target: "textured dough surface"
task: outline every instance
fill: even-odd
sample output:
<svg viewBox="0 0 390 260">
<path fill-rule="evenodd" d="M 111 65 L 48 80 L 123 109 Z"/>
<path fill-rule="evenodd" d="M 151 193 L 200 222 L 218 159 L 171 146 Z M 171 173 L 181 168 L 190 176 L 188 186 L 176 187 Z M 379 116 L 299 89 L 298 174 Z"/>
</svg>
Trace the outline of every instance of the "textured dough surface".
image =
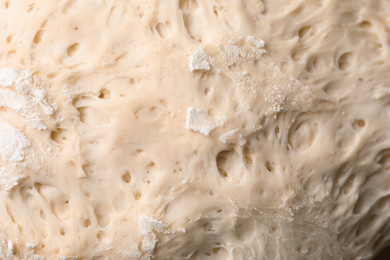
<svg viewBox="0 0 390 260">
<path fill-rule="evenodd" d="M 369 259 L 390 243 L 390 62 L 390 2 L 386 0 L 317 0 L 153 0 L 83 0 L 41 1 L 13 0 L 0 3 L 0 258 L 9 259 Z"/>
</svg>

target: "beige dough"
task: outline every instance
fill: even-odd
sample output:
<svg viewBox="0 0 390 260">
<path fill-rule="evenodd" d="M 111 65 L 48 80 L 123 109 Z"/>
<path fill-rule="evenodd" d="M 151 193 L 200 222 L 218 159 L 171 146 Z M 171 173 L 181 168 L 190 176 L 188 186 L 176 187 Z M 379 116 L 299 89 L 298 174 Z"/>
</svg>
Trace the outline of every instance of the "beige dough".
<svg viewBox="0 0 390 260">
<path fill-rule="evenodd" d="M 390 40 L 390 2 L 386 0 L 157 0 L 74 0 L 48 1 L 13 0 L 0 3 L 0 259 L 94 259 L 243 259 L 370 259 L 390 242 Z"/>
</svg>

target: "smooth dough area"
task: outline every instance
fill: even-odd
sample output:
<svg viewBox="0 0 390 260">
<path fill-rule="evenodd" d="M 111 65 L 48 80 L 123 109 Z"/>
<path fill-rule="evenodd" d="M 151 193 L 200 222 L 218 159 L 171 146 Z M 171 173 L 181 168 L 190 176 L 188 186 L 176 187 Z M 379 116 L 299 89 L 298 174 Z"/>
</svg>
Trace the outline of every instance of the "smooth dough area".
<svg viewBox="0 0 390 260">
<path fill-rule="evenodd" d="M 350 259 L 370 259 L 390 243 L 390 73 L 390 2 L 386 0 L 225 0 L 84 0 L 38 1 L 0 1 L 0 259 L 94 259 Z"/>
</svg>

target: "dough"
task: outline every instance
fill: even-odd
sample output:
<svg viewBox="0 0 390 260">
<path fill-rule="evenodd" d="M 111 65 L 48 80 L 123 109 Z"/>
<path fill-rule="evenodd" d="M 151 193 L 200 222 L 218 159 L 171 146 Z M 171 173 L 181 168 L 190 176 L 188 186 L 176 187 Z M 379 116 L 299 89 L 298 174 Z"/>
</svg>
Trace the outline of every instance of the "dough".
<svg viewBox="0 0 390 260">
<path fill-rule="evenodd" d="M 390 243 L 390 62 L 390 2 L 386 0 L 360 0 L 350 1 L 328 0 L 126 0 L 86 0 L 38 1 L 15 0 L 0 2 L 0 259 L 94 259 L 370 259 Z"/>
</svg>

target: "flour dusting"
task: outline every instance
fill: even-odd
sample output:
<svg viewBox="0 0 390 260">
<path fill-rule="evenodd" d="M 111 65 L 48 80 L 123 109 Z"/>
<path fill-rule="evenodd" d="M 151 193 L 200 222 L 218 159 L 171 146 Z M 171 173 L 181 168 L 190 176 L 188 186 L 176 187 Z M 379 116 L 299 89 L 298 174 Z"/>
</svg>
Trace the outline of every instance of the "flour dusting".
<svg viewBox="0 0 390 260">
<path fill-rule="evenodd" d="M 44 130 L 48 127 L 43 122 L 44 115 L 49 116 L 53 114 L 55 109 L 47 101 L 45 92 L 42 88 L 42 84 L 38 78 L 34 76 L 32 76 L 30 72 L 22 71 L 15 68 L 4 68 L 0 70 L 0 86 L 7 87 L 13 87 L 13 89 L 0 89 L 0 107 L 8 108 L 16 112 L 24 118 L 26 122 L 30 124 L 34 128 L 40 130 Z"/>
<path fill-rule="evenodd" d="M 21 72 L 18 69 L 14 68 L 4 68 L 0 70 L 0 85 L 7 87 L 11 87 L 17 80 L 19 77 Z"/>
<path fill-rule="evenodd" d="M 264 48 L 265 46 L 265 41 L 261 39 L 258 39 L 253 36 L 248 36 L 247 39 L 248 43 L 255 48 L 260 49 Z"/>
<path fill-rule="evenodd" d="M 139 219 L 138 226 L 138 230 L 141 236 L 143 237 L 142 242 L 142 249 L 148 253 L 150 255 L 152 255 L 155 249 L 156 244 L 158 241 L 156 236 L 153 232 L 153 230 L 155 230 L 162 233 L 165 233 L 168 227 L 167 225 L 166 225 L 162 222 L 150 217 L 145 216 L 141 216 Z"/>
<path fill-rule="evenodd" d="M 25 157 L 26 152 L 26 148 L 30 147 L 31 143 L 30 142 L 23 133 L 22 131 L 14 127 L 8 123 L 3 120 L 0 120 L 0 155 L 3 161 L 14 162 L 18 162 L 22 161 Z"/>
<path fill-rule="evenodd" d="M 202 71 L 206 71 L 210 70 L 209 56 L 208 55 L 204 50 L 200 49 L 193 52 L 190 58 L 189 68 L 191 72 L 199 70 Z"/>
<path fill-rule="evenodd" d="M 20 179 L 24 177 L 23 175 L 17 175 L 15 174 L 17 170 L 10 170 L 3 167 L 0 167 L 0 184 L 4 189 L 6 192 L 13 190 L 11 189 L 17 185 L 18 185 Z"/>
<path fill-rule="evenodd" d="M 187 119 L 186 128 L 200 133 L 206 136 L 209 136 L 209 133 L 215 128 L 221 126 L 223 126 L 226 121 L 226 118 L 218 117 L 215 118 L 211 116 L 206 112 L 200 109 L 189 107 L 187 113 Z"/>
</svg>

